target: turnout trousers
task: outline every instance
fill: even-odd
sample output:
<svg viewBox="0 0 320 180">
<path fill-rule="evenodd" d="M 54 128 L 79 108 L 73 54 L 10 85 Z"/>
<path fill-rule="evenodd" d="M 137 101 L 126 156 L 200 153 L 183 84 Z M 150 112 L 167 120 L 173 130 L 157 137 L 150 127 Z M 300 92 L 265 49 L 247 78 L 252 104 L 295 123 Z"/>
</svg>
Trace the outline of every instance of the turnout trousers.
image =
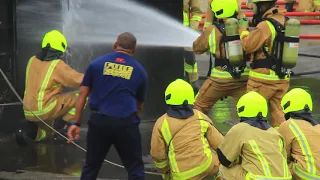
<svg viewBox="0 0 320 180">
<path fill-rule="evenodd" d="M 111 146 L 114 145 L 127 172 L 129 180 L 144 180 L 144 166 L 142 158 L 142 152 L 141 137 L 139 127 L 139 123 L 134 123 L 129 119 L 112 118 L 101 114 L 96 113 L 92 113 L 91 118 L 88 123 L 87 144 L 87 148 L 86 161 L 82 171 L 81 180 L 93 180 L 97 179 L 98 174 L 102 164 Z"/>
</svg>

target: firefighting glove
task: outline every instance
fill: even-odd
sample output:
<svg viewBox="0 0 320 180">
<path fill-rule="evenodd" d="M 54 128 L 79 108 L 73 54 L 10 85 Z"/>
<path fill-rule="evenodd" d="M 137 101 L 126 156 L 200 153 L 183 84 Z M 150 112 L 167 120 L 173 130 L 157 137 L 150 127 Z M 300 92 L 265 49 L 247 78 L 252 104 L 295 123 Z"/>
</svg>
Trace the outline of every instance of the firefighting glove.
<svg viewBox="0 0 320 180">
<path fill-rule="evenodd" d="M 249 27 L 249 22 L 248 18 L 244 17 L 245 18 L 240 18 L 239 22 L 239 26 L 240 28 L 244 27 L 245 28 Z"/>
</svg>

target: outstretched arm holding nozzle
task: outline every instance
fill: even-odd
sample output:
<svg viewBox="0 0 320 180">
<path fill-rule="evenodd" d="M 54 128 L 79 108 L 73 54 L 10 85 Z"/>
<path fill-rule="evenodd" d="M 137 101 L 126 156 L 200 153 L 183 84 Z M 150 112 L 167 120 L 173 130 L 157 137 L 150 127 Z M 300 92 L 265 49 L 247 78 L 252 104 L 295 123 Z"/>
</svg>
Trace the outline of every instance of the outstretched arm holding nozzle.
<svg viewBox="0 0 320 180">
<path fill-rule="evenodd" d="M 202 54 L 208 50 L 209 48 L 209 36 L 211 35 L 212 31 L 215 31 L 215 29 L 213 25 L 212 25 L 205 29 L 205 30 L 193 43 L 193 51 L 197 54 Z M 214 43 L 216 42 L 211 42 Z"/>
</svg>

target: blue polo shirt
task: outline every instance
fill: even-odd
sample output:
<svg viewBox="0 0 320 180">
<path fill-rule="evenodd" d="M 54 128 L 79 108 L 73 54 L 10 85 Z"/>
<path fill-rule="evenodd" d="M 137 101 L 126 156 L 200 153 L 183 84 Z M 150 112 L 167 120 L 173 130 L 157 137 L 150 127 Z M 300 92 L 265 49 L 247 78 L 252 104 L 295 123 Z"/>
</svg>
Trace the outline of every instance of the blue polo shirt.
<svg viewBox="0 0 320 180">
<path fill-rule="evenodd" d="M 94 110 L 98 111 L 101 114 L 115 118 L 127 118 L 133 116 L 137 111 L 137 102 L 144 102 L 146 87 L 147 75 L 144 69 L 139 62 L 136 61 L 133 57 L 121 52 L 114 52 L 97 58 L 90 64 L 85 73 L 83 81 L 81 85 L 89 87 L 92 90 L 89 98 L 89 107 Z"/>
</svg>

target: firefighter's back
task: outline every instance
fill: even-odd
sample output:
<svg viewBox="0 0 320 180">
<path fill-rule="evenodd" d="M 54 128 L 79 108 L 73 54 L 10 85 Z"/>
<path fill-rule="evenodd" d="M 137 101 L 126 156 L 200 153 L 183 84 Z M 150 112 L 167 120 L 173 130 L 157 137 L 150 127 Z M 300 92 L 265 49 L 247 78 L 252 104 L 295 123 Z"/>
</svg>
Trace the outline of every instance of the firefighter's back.
<svg viewBox="0 0 320 180">
<path fill-rule="evenodd" d="M 242 146 L 242 167 L 252 175 L 268 177 L 284 177 L 289 175 L 289 174 L 286 158 L 286 153 L 284 147 L 283 137 L 273 128 L 269 128 L 268 130 L 262 130 L 251 126 L 245 123 L 241 123 L 243 135 Z"/>
<path fill-rule="evenodd" d="M 25 90 L 24 99 L 24 104 L 29 108 L 36 111 L 45 108 L 46 104 L 51 103 L 49 102 L 54 101 L 49 98 L 57 94 L 61 91 L 61 87 L 55 83 L 52 77 L 54 74 L 54 70 L 59 61 L 60 60 L 46 61 L 42 61 L 34 56 L 29 60 L 26 71 Z M 28 109 L 25 106 L 24 109 Z"/>
<path fill-rule="evenodd" d="M 169 128 L 172 135 L 172 140 L 170 144 L 171 148 L 174 152 L 175 162 L 170 158 L 170 164 L 177 164 L 178 168 L 180 172 L 185 172 L 193 169 L 200 166 L 208 166 L 203 170 L 205 170 L 211 165 L 212 161 L 212 152 L 209 146 L 208 140 L 206 139 L 205 134 L 209 125 L 210 125 L 205 115 L 198 111 L 194 109 L 194 115 L 186 119 L 178 119 L 167 116 L 165 117 L 168 123 Z M 171 168 L 173 174 L 176 169 Z"/>
</svg>

